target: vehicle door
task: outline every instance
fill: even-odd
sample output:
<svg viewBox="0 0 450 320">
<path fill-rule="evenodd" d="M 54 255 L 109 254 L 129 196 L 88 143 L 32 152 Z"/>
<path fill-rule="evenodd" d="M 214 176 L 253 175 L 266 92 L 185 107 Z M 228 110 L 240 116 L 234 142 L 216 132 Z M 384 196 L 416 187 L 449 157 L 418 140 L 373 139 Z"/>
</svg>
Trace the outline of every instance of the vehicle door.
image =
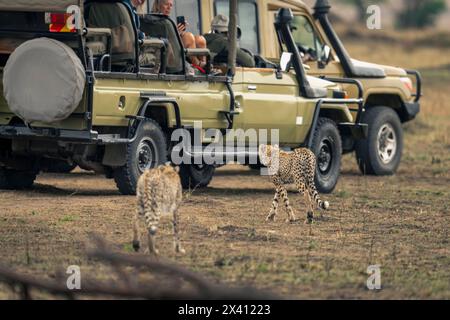
<svg viewBox="0 0 450 320">
<path fill-rule="evenodd" d="M 237 98 L 241 105 L 243 112 L 238 121 L 242 121 L 241 125 L 247 130 L 252 129 L 258 130 L 263 129 L 267 129 L 270 137 L 270 130 L 279 130 L 279 135 L 280 143 L 285 144 L 294 144 L 299 142 L 296 141 L 298 130 L 298 126 L 302 125 L 301 120 L 297 116 L 299 112 L 298 108 L 300 99 L 297 81 L 294 75 L 289 72 L 279 72 L 277 75 L 277 70 L 268 68 L 243 68 L 243 81 L 242 92 Z"/>
</svg>

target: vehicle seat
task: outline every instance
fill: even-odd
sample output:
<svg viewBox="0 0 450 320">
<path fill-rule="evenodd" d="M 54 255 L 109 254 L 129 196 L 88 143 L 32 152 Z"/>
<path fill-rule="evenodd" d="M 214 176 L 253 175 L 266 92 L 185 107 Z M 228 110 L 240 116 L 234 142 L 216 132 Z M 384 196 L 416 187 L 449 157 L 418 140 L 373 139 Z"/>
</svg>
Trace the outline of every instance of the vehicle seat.
<svg viewBox="0 0 450 320">
<path fill-rule="evenodd" d="M 85 7 L 85 20 L 88 28 L 109 28 L 112 32 L 112 52 L 111 62 L 114 69 L 122 69 L 132 65 L 135 59 L 135 53 L 136 35 L 134 30 L 132 18 L 128 10 L 124 4 L 120 3 L 96 2 L 89 2 Z M 107 53 L 107 37 L 96 37 L 87 41 L 87 45 L 95 57 L 101 56 Z"/>
<path fill-rule="evenodd" d="M 163 51 L 165 52 L 167 48 L 167 41 L 162 41 L 158 38 L 146 37 L 143 44 L 141 45 L 139 59 L 140 71 L 146 73 L 157 74 L 165 72 L 162 67 L 167 65 L 167 55 L 165 61 L 162 60 L 163 56 Z M 147 45 L 151 43 L 153 45 Z"/>
<path fill-rule="evenodd" d="M 166 55 L 166 59 L 165 63 L 167 67 L 165 72 L 168 74 L 183 74 L 184 72 L 182 59 L 183 55 L 182 53 L 184 49 L 181 44 L 178 38 L 178 34 L 175 28 L 170 21 L 166 17 L 155 15 L 142 15 L 140 18 L 140 25 L 141 31 L 145 33 L 146 37 L 151 38 L 156 38 L 166 40 L 167 44 Z"/>
</svg>

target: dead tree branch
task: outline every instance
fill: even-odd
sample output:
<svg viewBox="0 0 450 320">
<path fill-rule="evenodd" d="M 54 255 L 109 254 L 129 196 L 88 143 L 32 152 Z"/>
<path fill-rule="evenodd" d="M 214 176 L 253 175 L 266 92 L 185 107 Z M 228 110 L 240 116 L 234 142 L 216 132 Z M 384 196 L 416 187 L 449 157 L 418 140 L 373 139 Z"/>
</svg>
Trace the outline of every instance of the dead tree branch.
<svg viewBox="0 0 450 320">
<path fill-rule="evenodd" d="M 110 264 L 120 280 L 101 281 L 84 277 L 82 279 L 82 285 L 80 290 L 70 290 L 62 279 L 56 280 L 38 279 L 25 274 L 22 274 L 0 265 L 0 282 L 4 282 L 12 288 L 19 288 L 20 299 L 32 299 L 31 290 L 34 289 L 70 299 L 93 296 L 132 299 L 161 299 L 184 300 L 188 299 L 198 300 L 202 299 L 211 300 L 219 299 L 224 300 L 257 300 L 276 299 L 275 295 L 249 288 L 232 288 L 210 282 L 199 275 L 184 268 L 162 260 L 157 260 L 146 255 L 128 254 L 123 254 L 112 251 L 102 239 L 94 236 L 93 238 L 96 248 L 88 252 L 88 257 Z M 138 281 L 138 276 L 145 272 L 151 274 L 155 279 L 146 281 Z M 125 267 L 133 267 L 133 272 L 125 273 Z M 181 279 L 178 283 L 171 281 L 175 279 Z M 181 286 L 179 282 L 184 282 L 187 286 Z M 161 281 L 165 281 L 163 286 L 159 285 Z"/>
</svg>

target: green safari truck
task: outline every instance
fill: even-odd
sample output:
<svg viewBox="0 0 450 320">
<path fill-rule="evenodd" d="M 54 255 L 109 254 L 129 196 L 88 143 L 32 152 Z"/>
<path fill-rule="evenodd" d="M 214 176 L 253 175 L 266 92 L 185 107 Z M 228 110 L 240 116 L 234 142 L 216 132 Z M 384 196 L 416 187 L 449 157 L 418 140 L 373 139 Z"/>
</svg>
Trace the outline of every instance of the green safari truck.
<svg viewBox="0 0 450 320">
<path fill-rule="evenodd" d="M 208 50 L 185 50 L 174 23 L 168 16 L 149 14 L 137 16 L 127 1 L 30 1 L 26 4 L 0 0 L 0 173 L 0 189 L 19 189 L 31 187 L 42 168 L 49 161 L 64 161 L 104 175 L 115 180 L 120 192 L 126 195 L 134 194 L 139 176 L 146 170 L 172 160 L 178 142 L 172 138 L 180 131 L 195 134 L 196 124 L 201 123 L 200 144 L 181 150 L 184 158 L 203 159 L 206 148 L 217 138 L 205 133 L 213 129 L 228 142 L 236 137 L 227 138 L 232 130 L 276 130 L 279 136 L 273 142 L 270 136 L 267 143 L 279 143 L 282 148 L 289 149 L 305 146 L 311 148 L 319 156 L 316 181 L 321 192 L 332 192 L 339 178 L 342 143 L 348 137 L 359 139 L 367 137 L 367 125 L 358 123 L 363 113 L 362 99 L 346 99 L 346 94 L 337 83 L 307 76 L 289 26 L 293 18 L 291 9 L 280 8 L 273 28 L 285 51 L 279 64 L 272 63 L 255 54 L 256 68 L 231 67 L 227 65 L 213 66 L 209 58 L 205 74 L 192 73 L 188 60 L 193 55 L 211 56 Z M 225 163 L 208 163 L 204 161 L 186 161 L 178 164 L 184 188 L 209 185 L 216 167 Z M 244 150 L 228 149 L 218 157 L 241 158 L 246 165 L 257 158 L 257 148 L 260 138 L 247 136 Z M 353 85 L 360 87 L 354 81 L 348 80 Z"/>
</svg>

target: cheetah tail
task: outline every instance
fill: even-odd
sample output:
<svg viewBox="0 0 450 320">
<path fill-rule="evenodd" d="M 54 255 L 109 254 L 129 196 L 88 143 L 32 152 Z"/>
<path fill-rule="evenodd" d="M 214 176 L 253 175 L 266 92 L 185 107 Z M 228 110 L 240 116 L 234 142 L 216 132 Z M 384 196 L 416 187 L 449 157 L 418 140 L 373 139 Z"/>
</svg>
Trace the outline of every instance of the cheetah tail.
<svg viewBox="0 0 450 320">
<path fill-rule="evenodd" d="M 312 186 L 311 191 L 311 196 L 319 208 L 323 210 L 328 210 L 330 206 L 328 201 L 322 201 L 318 192 L 315 187 L 316 186 Z"/>
</svg>

